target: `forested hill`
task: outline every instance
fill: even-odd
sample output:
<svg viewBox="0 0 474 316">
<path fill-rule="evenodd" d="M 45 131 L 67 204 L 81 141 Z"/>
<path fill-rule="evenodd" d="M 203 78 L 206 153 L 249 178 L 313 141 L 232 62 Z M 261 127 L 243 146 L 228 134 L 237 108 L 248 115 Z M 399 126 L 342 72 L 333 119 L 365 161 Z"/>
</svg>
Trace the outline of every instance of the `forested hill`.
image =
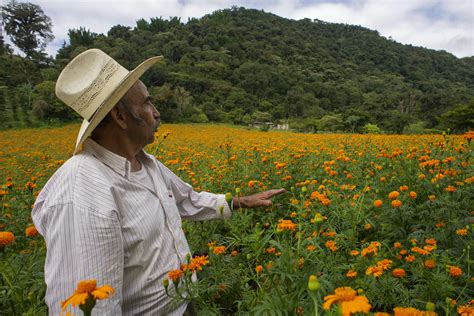
<svg viewBox="0 0 474 316">
<path fill-rule="evenodd" d="M 209 121 L 245 124 L 253 122 L 290 120 L 292 126 L 307 130 L 342 131 L 359 132 L 369 122 L 388 132 L 419 132 L 431 128 L 450 128 L 461 131 L 473 126 L 474 104 L 474 57 L 459 59 L 449 53 L 401 44 L 381 36 L 377 32 L 363 27 L 306 19 L 295 21 L 261 11 L 233 7 L 182 23 L 179 18 L 139 20 L 134 28 L 117 25 L 110 29 L 107 35 L 94 34 L 83 28 L 69 31 L 70 42 L 59 51 L 55 61 L 49 67 L 37 65 L 38 75 L 34 79 L 42 90 L 52 89 L 54 80 L 67 61 L 89 47 L 101 48 L 130 69 L 148 57 L 160 54 L 166 56 L 166 63 L 155 67 L 144 76 L 144 80 L 150 87 L 150 93 L 166 122 L 188 121 L 201 122 Z M 31 106 L 37 116 L 69 116 L 55 100 L 44 91 L 34 93 Z M 6 80 L 5 85 L 19 85 Z"/>
</svg>

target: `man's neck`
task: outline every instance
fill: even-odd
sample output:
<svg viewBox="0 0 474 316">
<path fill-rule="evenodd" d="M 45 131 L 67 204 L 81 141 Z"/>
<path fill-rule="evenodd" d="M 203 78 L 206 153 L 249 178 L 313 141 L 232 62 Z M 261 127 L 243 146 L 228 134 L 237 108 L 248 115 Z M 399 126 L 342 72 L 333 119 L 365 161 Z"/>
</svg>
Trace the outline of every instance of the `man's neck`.
<svg viewBox="0 0 474 316">
<path fill-rule="evenodd" d="M 94 141 L 109 151 L 114 153 L 127 159 L 131 164 L 131 172 L 139 171 L 141 168 L 141 164 L 138 159 L 138 154 L 142 151 L 143 147 L 135 145 L 128 141 L 126 138 L 117 137 L 115 138 L 102 138 L 94 139 Z"/>
</svg>

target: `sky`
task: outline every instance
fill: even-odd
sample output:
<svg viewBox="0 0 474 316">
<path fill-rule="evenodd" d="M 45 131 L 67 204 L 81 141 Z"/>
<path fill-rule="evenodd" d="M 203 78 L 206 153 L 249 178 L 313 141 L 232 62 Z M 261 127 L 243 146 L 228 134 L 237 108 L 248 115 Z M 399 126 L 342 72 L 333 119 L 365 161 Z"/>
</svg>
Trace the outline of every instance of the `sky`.
<svg viewBox="0 0 474 316">
<path fill-rule="evenodd" d="M 247 0 L 99 0 L 29 0 L 29 2 L 39 5 L 52 20 L 55 39 L 46 49 L 47 53 L 54 56 L 65 40 L 69 40 L 67 35 L 68 29 L 76 29 L 82 26 L 93 32 L 106 34 L 111 27 L 117 24 L 134 27 L 137 20 L 144 18 L 148 20 L 152 17 L 168 18 L 174 16 L 181 17 L 181 21 L 186 22 L 189 17 L 201 17 L 216 10 L 230 8 L 235 5 L 241 7 L 260 9 L 283 17 L 297 20 L 305 18 L 316 19 L 329 22 L 358 25 L 377 31 L 383 36 L 404 44 L 409 44 L 437 50 L 444 50 L 460 58 L 474 55 L 474 0 L 269 0 L 265 1 Z M 10 0 L 0 0 L 3 6 Z"/>
</svg>

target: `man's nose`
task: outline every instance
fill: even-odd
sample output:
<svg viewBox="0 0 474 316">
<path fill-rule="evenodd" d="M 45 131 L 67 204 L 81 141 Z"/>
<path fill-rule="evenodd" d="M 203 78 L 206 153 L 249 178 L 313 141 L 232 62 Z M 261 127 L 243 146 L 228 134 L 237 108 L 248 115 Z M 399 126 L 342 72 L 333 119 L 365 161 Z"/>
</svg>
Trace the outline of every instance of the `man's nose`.
<svg viewBox="0 0 474 316">
<path fill-rule="evenodd" d="M 154 117 L 156 120 L 160 118 L 160 112 L 155 108 L 157 107 L 153 106 L 154 111 L 153 112 Z"/>
</svg>

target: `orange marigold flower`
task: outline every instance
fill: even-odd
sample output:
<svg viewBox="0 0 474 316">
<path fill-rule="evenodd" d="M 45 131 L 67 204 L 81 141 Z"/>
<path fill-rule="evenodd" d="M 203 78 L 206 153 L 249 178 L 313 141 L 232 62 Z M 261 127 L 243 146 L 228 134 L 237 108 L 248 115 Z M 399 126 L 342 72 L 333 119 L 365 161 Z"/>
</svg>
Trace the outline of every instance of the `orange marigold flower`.
<svg viewBox="0 0 474 316">
<path fill-rule="evenodd" d="M 179 280 L 183 275 L 183 271 L 179 269 L 177 269 L 175 270 L 169 271 L 168 274 L 169 279 L 170 279 L 175 283 L 179 281 Z"/>
<path fill-rule="evenodd" d="M 393 309 L 394 315 L 395 316 L 419 316 L 423 315 L 423 312 L 415 308 L 409 307 L 396 307 Z"/>
<path fill-rule="evenodd" d="M 428 238 L 430 239 L 425 239 L 425 243 L 427 244 L 436 246 L 437 242 L 436 239 L 432 238 Z"/>
<path fill-rule="evenodd" d="M 233 250 L 231 253 L 231 256 L 235 257 L 235 256 L 239 255 L 238 254 L 237 250 Z"/>
<path fill-rule="evenodd" d="M 453 277 L 457 277 L 461 276 L 463 272 L 462 273 L 462 269 L 456 266 L 449 266 L 449 274 Z"/>
<path fill-rule="evenodd" d="M 38 232 L 35 226 L 30 226 L 25 229 L 25 235 L 28 237 L 34 237 L 38 235 Z"/>
<path fill-rule="evenodd" d="M 393 270 L 392 273 L 393 276 L 398 278 L 402 278 L 406 276 L 406 274 L 405 270 L 400 268 L 397 268 Z"/>
<path fill-rule="evenodd" d="M 403 246 L 402 245 L 400 242 L 395 242 L 394 244 L 394 248 L 399 249 Z"/>
<path fill-rule="evenodd" d="M 333 252 L 337 251 L 338 247 L 337 247 L 335 242 L 336 241 L 330 240 L 325 243 L 325 247 L 329 249 Z"/>
<path fill-rule="evenodd" d="M 449 186 L 445 188 L 445 191 L 450 192 L 455 192 L 457 189 L 456 188 L 452 186 Z"/>
<path fill-rule="evenodd" d="M 406 191 L 410 188 L 408 186 L 404 185 L 402 187 L 401 185 L 399 189 L 401 190 L 399 191 Z"/>
<path fill-rule="evenodd" d="M 373 204 L 374 206 L 374 207 L 378 208 L 382 206 L 383 204 L 382 200 L 378 199 L 379 200 L 375 200 Z"/>
<path fill-rule="evenodd" d="M 458 314 L 461 316 L 473 316 L 474 314 L 474 305 L 467 304 L 465 305 L 459 306 L 457 309 Z"/>
<path fill-rule="evenodd" d="M 393 191 L 389 193 L 388 198 L 392 200 L 396 200 L 399 196 L 401 194 L 397 191 Z"/>
<path fill-rule="evenodd" d="M 297 225 L 290 220 L 286 220 L 280 219 L 278 224 L 277 225 L 277 232 L 279 232 L 287 230 L 295 231 Z"/>
<path fill-rule="evenodd" d="M 381 312 L 377 312 L 373 314 L 375 315 L 373 316 L 390 316 L 390 314 L 389 313 Z"/>
<path fill-rule="evenodd" d="M 415 199 L 417 198 L 417 193 L 413 191 L 409 191 L 411 192 L 409 194 L 410 198 Z"/>
<path fill-rule="evenodd" d="M 356 277 L 358 273 L 356 273 L 358 272 L 354 270 L 350 270 L 346 273 L 346 277 L 348 278 L 352 278 Z"/>
<path fill-rule="evenodd" d="M 436 265 L 436 261 L 432 259 L 428 259 L 423 262 L 424 267 L 428 269 L 433 269 Z"/>
<path fill-rule="evenodd" d="M 313 251 L 316 250 L 316 246 L 312 245 L 308 245 L 306 249 L 309 251 Z"/>
<path fill-rule="evenodd" d="M 259 273 L 263 271 L 263 266 L 261 265 L 257 265 L 255 269 L 257 273 Z"/>
<path fill-rule="evenodd" d="M 275 253 L 276 249 L 275 247 L 272 247 L 268 248 L 265 250 L 267 254 L 271 254 Z"/>
<path fill-rule="evenodd" d="M 457 235 L 462 236 L 467 236 L 468 234 L 468 230 L 466 229 L 457 229 L 456 232 Z"/>
<path fill-rule="evenodd" d="M 0 232 L 0 247 L 2 247 L 10 245 L 15 241 L 15 237 L 13 233 L 12 232 L 4 231 L 5 232 Z"/>
<path fill-rule="evenodd" d="M 372 227 L 373 226 L 369 223 L 367 223 L 364 225 L 364 229 L 366 230 L 370 230 Z"/>
<path fill-rule="evenodd" d="M 226 249 L 226 247 L 224 246 L 214 246 L 212 250 L 214 254 L 218 254 L 217 255 L 225 253 Z"/>
<path fill-rule="evenodd" d="M 376 241 L 372 242 L 366 248 L 362 249 L 361 256 L 365 257 L 366 256 L 369 254 L 377 255 L 378 250 L 380 245 L 380 243 Z"/>
<path fill-rule="evenodd" d="M 351 314 L 362 313 L 367 313 L 371 310 L 371 305 L 366 297 L 357 295 L 357 292 L 350 287 L 339 287 L 341 288 L 336 288 L 334 294 L 328 295 L 324 297 L 323 310 L 329 310 L 333 304 L 339 304 L 342 312 L 342 316 L 350 316 Z"/>
<path fill-rule="evenodd" d="M 425 177 L 425 174 L 420 174 L 419 173 L 418 178 L 420 181 L 425 179 L 426 175 Z"/>
<path fill-rule="evenodd" d="M 210 264 L 209 263 L 208 256 L 196 256 L 192 258 L 187 268 L 188 269 L 193 272 L 198 270 L 201 271 L 202 271 L 202 266 Z"/>
<path fill-rule="evenodd" d="M 399 200 L 393 200 L 391 203 L 392 206 L 396 208 L 400 207 L 402 204 L 403 203 Z"/>
<path fill-rule="evenodd" d="M 110 295 L 114 293 L 114 289 L 107 285 L 97 288 L 96 280 L 85 280 L 79 282 L 75 291 L 74 294 L 61 303 L 61 307 L 63 311 L 70 305 L 74 306 L 72 307 L 83 305 L 86 301 L 86 300 L 90 295 L 94 300 L 101 299 L 107 299 Z"/>
<path fill-rule="evenodd" d="M 428 197 L 430 201 L 435 201 L 436 200 L 436 196 L 434 195 L 429 195 Z"/>
<path fill-rule="evenodd" d="M 416 257 L 412 255 L 408 255 L 410 256 L 406 256 L 405 259 L 406 262 L 411 262 L 415 261 Z"/>
<path fill-rule="evenodd" d="M 445 226 L 445 223 L 441 222 L 439 222 L 435 224 L 436 229 L 437 228 L 440 228 Z"/>
</svg>

